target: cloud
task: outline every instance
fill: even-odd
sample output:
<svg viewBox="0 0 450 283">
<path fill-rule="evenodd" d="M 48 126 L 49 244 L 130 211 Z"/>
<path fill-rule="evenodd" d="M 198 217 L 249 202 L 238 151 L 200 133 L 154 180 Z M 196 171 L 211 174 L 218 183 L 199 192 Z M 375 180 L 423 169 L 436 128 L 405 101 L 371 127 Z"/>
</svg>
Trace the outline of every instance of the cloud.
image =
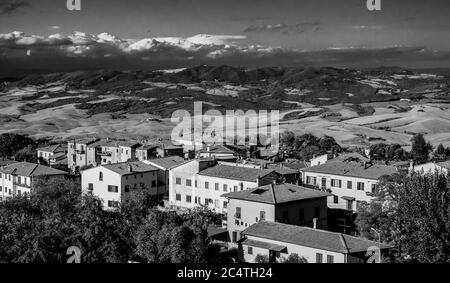
<svg viewBox="0 0 450 283">
<path fill-rule="evenodd" d="M 29 2 L 28 1 L 14 0 L 0 0 L 0 14 L 6 14 L 10 15 L 12 14 L 21 8 L 28 6 L 29 6 Z"/>
<path fill-rule="evenodd" d="M 0 34 L 0 74 L 9 76 L 15 73 L 19 68 L 22 72 L 49 71 L 65 71 L 81 69 L 135 69 L 150 70 L 189 67 L 203 64 L 216 65 L 235 65 L 252 67 L 269 66 L 324 66 L 347 67 L 373 67 L 387 65 L 396 65 L 406 67 L 448 66 L 450 62 L 450 52 L 431 51 L 423 47 L 391 47 L 374 49 L 361 47 L 337 48 L 315 51 L 302 51 L 280 48 L 275 48 L 257 45 L 246 45 L 241 42 L 246 36 L 210 35 L 198 35 L 187 38 L 170 37 L 164 38 L 122 39 L 107 33 L 96 35 L 87 34 L 82 32 L 75 32 L 71 35 L 55 34 L 48 36 L 30 35 L 23 32 L 13 32 L 5 34 Z"/>
<path fill-rule="evenodd" d="M 268 24 L 257 26 L 251 26 L 245 29 L 243 33 L 255 33 L 274 32 L 281 33 L 286 35 L 291 34 L 298 34 L 303 33 L 309 31 L 319 31 L 321 24 L 320 22 L 300 22 L 292 25 L 289 25 L 284 23 L 272 24 Z"/>
</svg>

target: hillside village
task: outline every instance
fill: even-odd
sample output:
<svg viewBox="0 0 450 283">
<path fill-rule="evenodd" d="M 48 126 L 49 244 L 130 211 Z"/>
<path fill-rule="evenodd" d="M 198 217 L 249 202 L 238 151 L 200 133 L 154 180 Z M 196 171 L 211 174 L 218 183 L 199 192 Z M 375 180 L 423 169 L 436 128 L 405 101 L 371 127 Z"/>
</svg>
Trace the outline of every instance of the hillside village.
<svg viewBox="0 0 450 283">
<path fill-rule="evenodd" d="M 158 200 L 158 209 L 183 214 L 198 208 L 206 208 L 220 217 L 220 223 L 212 223 L 208 228 L 208 235 L 213 242 L 221 246 L 223 252 L 236 249 L 235 262 L 257 262 L 263 258 L 270 262 L 276 262 L 295 254 L 301 256 L 306 262 L 335 263 L 366 262 L 368 249 L 378 247 L 382 256 L 386 255 L 396 249 L 382 240 L 374 241 L 362 237 L 353 223 L 360 206 L 371 202 L 376 197 L 379 181 L 387 176 L 416 172 L 423 173 L 439 170 L 447 172 L 450 168 L 449 156 L 441 145 L 433 152 L 420 135 L 415 138 L 413 149 L 421 144 L 426 156 L 409 155 L 400 148 L 395 148 L 396 157 L 387 158 L 389 145 L 378 145 L 367 148 L 343 149 L 330 137 L 317 138 L 311 135 L 297 137 L 292 133 L 284 133 L 281 137 L 281 145 L 277 152 L 268 153 L 267 148 L 260 146 L 239 146 L 232 144 L 203 144 L 202 148 L 191 149 L 170 143 L 149 143 L 87 137 L 70 139 L 66 143 L 47 145 L 36 149 L 36 163 L 5 159 L 0 161 L 0 201 L 7 201 L 14 197 L 32 195 L 35 182 L 39 179 L 51 180 L 61 178 L 79 182 L 82 193 L 100 198 L 104 211 L 113 211 L 120 208 L 133 191 L 143 190 Z M 297 144 L 303 139 L 316 142 L 300 149 Z"/>
</svg>

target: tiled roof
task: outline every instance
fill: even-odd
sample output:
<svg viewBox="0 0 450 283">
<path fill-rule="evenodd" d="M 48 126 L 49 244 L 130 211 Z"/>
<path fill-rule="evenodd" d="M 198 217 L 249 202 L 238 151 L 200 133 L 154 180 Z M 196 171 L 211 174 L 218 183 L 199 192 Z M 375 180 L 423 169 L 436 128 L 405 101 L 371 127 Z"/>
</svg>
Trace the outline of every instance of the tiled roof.
<svg viewBox="0 0 450 283">
<path fill-rule="evenodd" d="M 56 151 L 60 146 L 61 145 L 52 145 L 50 146 L 42 147 L 37 149 L 37 151 L 51 152 L 52 153 Z"/>
<path fill-rule="evenodd" d="M 17 161 L 11 160 L 0 160 L 0 166 L 4 166 L 16 163 L 18 163 Z"/>
<path fill-rule="evenodd" d="M 256 182 L 258 176 L 263 177 L 274 171 L 273 170 L 261 169 L 249 168 L 236 166 L 222 165 L 216 165 L 216 166 L 208 168 L 204 170 L 199 172 L 198 175 L 214 177 L 228 179 L 244 181 L 252 182 Z"/>
<path fill-rule="evenodd" d="M 153 165 L 158 166 L 165 169 L 168 169 L 174 166 L 184 163 L 185 161 L 184 159 L 178 156 L 169 156 L 171 157 L 160 158 L 156 158 L 145 161 L 143 162 Z"/>
<path fill-rule="evenodd" d="M 268 169 L 272 169 L 278 173 L 278 174 L 283 175 L 295 174 L 298 173 L 298 170 L 291 169 L 291 168 L 282 167 L 281 168 L 279 164 L 268 164 L 267 167 Z"/>
<path fill-rule="evenodd" d="M 301 169 L 309 167 L 309 163 L 304 161 L 298 160 L 292 160 L 290 161 L 284 162 L 283 165 L 285 167 L 287 167 L 291 169 Z"/>
<path fill-rule="evenodd" d="M 140 161 L 132 161 L 134 162 L 115 163 L 117 164 L 101 165 L 106 169 L 108 169 L 123 176 L 124 175 L 128 175 L 137 173 L 141 173 L 160 170 L 159 169 L 153 166 L 152 166 Z M 129 166 L 131 166 L 131 173 L 128 169 Z"/>
<path fill-rule="evenodd" d="M 233 192 L 222 195 L 222 196 L 227 198 L 244 200 L 272 204 L 277 204 L 301 200 L 316 198 L 326 197 L 330 195 L 329 193 L 317 190 L 302 187 L 291 184 L 281 184 L 277 185 L 267 185 L 256 188 L 249 189 L 241 191 Z"/>
<path fill-rule="evenodd" d="M 154 149 L 158 147 L 154 145 L 142 145 L 144 146 L 140 146 L 140 147 L 136 149 L 139 150 L 145 150 Z"/>
<path fill-rule="evenodd" d="M 208 146 L 201 150 L 200 152 L 203 153 L 219 153 L 234 154 L 234 151 L 224 146 L 219 144 L 220 145 L 210 145 L 209 148 L 209 152 L 208 150 Z"/>
<path fill-rule="evenodd" d="M 351 152 L 347 153 L 344 153 L 340 154 L 336 157 L 331 160 L 335 161 L 349 161 L 353 160 L 366 161 L 370 161 L 370 159 L 356 152 Z"/>
<path fill-rule="evenodd" d="M 105 139 L 97 141 L 96 142 L 89 145 L 89 147 L 96 147 L 100 146 L 109 147 L 117 147 L 121 146 L 126 147 L 137 147 L 141 146 L 141 144 L 137 142 L 132 141 L 128 141 L 110 140 Z"/>
<path fill-rule="evenodd" d="M 100 139 L 96 138 L 76 138 L 75 141 L 75 143 L 80 144 L 89 145 L 98 141 Z M 68 143 L 72 143 L 72 144 L 74 143 L 74 139 L 70 139 L 69 141 L 68 139 Z"/>
<path fill-rule="evenodd" d="M 243 234 L 250 236 L 278 241 L 308 247 L 335 252 L 346 254 L 358 252 L 365 252 L 370 247 L 375 246 L 379 246 L 379 242 L 370 241 L 365 239 L 338 233 L 306 227 L 266 221 L 260 221 L 243 231 Z M 381 249 L 386 249 L 391 247 L 381 243 Z"/>
<path fill-rule="evenodd" d="M 66 175 L 66 172 L 45 166 L 32 163 L 21 162 L 19 163 L 15 163 L 5 166 L 0 172 L 8 174 L 13 174 L 19 176 L 31 177 L 38 176 Z"/>
<path fill-rule="evenodd" d="M 319 165 L 307 168 L 303 171 L 308 172 L 327 174 L 341 176 L 357 177 L 361 178 L 374 179 L 379 179 L 381 176 L 394 174 L 398 172 L 397 168 L 391 166 L 375 164 L 369 164 L 365 167 L 364 163 L 356 162 L 351 162 L 331 161 L 324 164 Z"/>
</svg>

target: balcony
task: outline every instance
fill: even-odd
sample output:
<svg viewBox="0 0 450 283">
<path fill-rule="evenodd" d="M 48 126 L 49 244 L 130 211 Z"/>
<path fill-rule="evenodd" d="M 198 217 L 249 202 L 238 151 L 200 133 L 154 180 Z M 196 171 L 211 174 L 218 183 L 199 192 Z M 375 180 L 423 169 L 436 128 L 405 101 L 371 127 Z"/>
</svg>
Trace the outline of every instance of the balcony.
<svg viewBox="0 0 450 283">
<path fill-rule="evenodd" d="M 13 181 L 13 186 L 17 186 L 25 188 L 31 189 L 31 186 L 26 184 L 17 182 L 18 181 Z"/>
<path fill-rule="evenodd" d="M 112 155 L 112 153 L 111 152 L 101 151 L 97 151 L 96 154 L 102 156 L 111 157 Z"/>
<path fill-rule="evenodd" d="M 75 150 L 75 153 L 78 154 L 82 155 L 86 154 L 85 150 Z"/>
</svg>

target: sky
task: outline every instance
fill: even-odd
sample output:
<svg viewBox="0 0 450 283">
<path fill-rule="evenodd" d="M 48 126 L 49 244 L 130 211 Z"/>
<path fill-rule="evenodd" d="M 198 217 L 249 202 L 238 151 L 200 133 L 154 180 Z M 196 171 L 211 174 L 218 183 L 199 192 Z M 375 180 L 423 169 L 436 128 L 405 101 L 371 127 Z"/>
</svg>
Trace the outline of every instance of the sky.
<svg viewBox="0 0 450 283">
<path fill-rule="evenodd" d="M 114 56 L 123 56 L 114 62 L 112 58 L 109 63 L 112 66 L 118 62 L 123 62 L 123 67 L 140 66 L 137 55 L 122 45 L 119 47 L 126 52 L 115 51 L 116 54 L 104 46 L 95 46 L 96 52 L 81 51 L 72 38 L 63 44 L 63 38 L 68 39 L 76 30 L 87 35 L 110 34 L 118 39 L 136 42 L 146 38 L 160 38 L 161 37 L 189 38 L 198 34 L 221 35 L 219 42 L 213 41 L 214 44 L 229 44 L 238 47 L 231 52 L 235 55 L 231 59 L 229 50 L 225 52 L 216 46 L 207 52 L 202 52 L 206 57 L 199 57 L 198 50 L 191 55 L 192 48 L 182 50 L 187 57 L 172 64 L 167 59 L 165 62 L 168 65 L 181 65 L 191 58 L 191 64 L 209 62 L 211 58 L 223 59 L 216 62 L 227 63 L 243 62 L 245 64 L 258 64 L 258 52 L 263 52 L 265 55 L 260 64 L 277 64 L 276 56 L 280 59 L 279 64 L 286 64 L 291 61 L 297 64 L 353 65 L 350 59 L 354 55 L 361 66 L 403 64 L 417 67 L 446 67 L 450 53 L 450 4 L 448 0 L 381 0 L 382 11 L 368 11 L 365 0 L 81 0 L 82 11 L 70 11 L 66 8 L 66 0 L 0 0 L 0 63 L 33 65 L 36 68 L 39 67 L 37 61 L 32 64 L 20 60 L 30 60 L 31 58 L 19 58 L 21 54 L 30 57 L 37 54 L 42 61 L 45 52 L 43 45 L 47 45 L 47 51 L 78 50 L 78 53 L 66 54 L 64 58 L 76 54 L 84 61 L 80 66 L 89 65 L 86 57 L 114 58 Z M 149 50 L 156 51 L 154 45 L 144 50 L 139 60 L 150 61 L 153 65 L 161 64 L 168 57 L 163 54 L 159 45 L 157 54 L 159 64 L 155 64 Z M 55 45 L 49 36 L 57 34 L 60 41 Z M 162 44 L 172 52 L 174 47 L 166 42 Z M 22 31 L 11 40 L 11 31 Z M 248 49 L 256 45 L 259 46 L 258 51 Z M 386 50 L 388 53 L 386 58 L 379 52 Z M 92 60 L 93 67 L 102 62 Z M 229 59 L 216 55 L 226 53 Z M 30 40 L 32 36 L 39 37 L 41 40 Z M 245 52 L 253 57 L 243 58 Z M 89 45 L 92 46 L 96 40 L 93 38 Z M 271 52 L 270 61 L 266 55 Z M 363 56 L 370 56 L 364 61 Z M 230 36 L 228 41 L 224 35 Z M 124 56 L 130 60 L 125 62 Z"/>
</svg>

